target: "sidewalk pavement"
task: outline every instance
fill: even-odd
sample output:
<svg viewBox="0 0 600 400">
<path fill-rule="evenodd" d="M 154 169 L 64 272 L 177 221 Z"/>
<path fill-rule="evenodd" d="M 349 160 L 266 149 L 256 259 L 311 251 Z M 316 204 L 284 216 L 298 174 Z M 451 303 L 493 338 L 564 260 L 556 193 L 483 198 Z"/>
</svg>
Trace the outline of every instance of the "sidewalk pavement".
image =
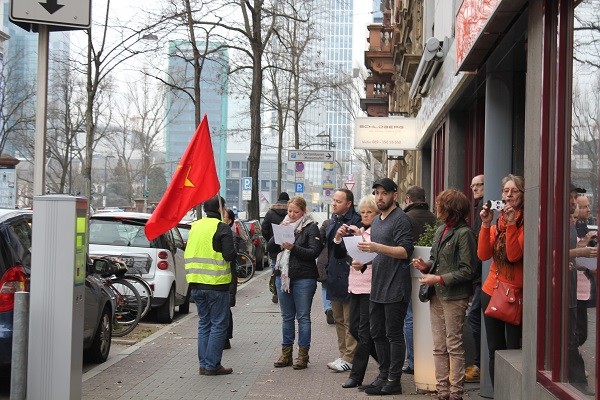
<svg viewBox="0 0 600 400">
<path fill-rule="evenodd" d="M 234 337 L 231 342 L 232 349 L 224 351 L 222 362 L 224 366 L 233 368 L 233 374 L 222 376 L 199 376 L 197 353 L 197 315 L 192 305 L 189 314 L 175 323 L 164 328 L 83 375 L 83 400 L 118 399 L 217 399 L 221 400 L 230 399 L 276 398 L 281 399 L 352 399 L 379 398 L 376 396 L 368 396 L 356 389 L 344 389 L 340 386 L 348 377 L 348 373 L 335 373 L 327 368 L 326 364 L 338 357 L 336 333 L 334 325 L 327 325 L 322 306 L 320 284 L 314 299 L 312 311 L 312 336 L 309 367 L 304 370 L 294 370 L 290 367 L 274 369 L 273 364 L 280 354 L 281 335 L 279 305 L 271 303 L 271 294 L 268 289 L 269 270 L 264 270 L 238 289 L 237 306 L 232 309 L 234 321 Z M 392 399 L 432 400 L 432 394 L 417 394 L 412 375 L 402 375 L 404 395 L 386 396 Z M 479 400 L 479 385 L 467 384 L 465 400 Z M 371 359 L 364 383 L 372 382 L 377 374 L 377 364 Z M 298 352 L 295 345 L 294 356 Z"/>
</svg>

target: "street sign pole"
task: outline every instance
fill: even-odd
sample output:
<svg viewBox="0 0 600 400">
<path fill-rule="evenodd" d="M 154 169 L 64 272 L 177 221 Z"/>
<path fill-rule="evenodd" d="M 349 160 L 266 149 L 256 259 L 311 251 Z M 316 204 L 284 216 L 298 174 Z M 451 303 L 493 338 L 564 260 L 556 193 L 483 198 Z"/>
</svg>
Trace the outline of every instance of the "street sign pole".
<svg viewBox="0 0 600 400">
<path fill-rule="evenodd" d="M 47 101 L 48 71 L 49 35 L 49 30 L 48 25 L 39 25 L 38 48 L 37 83 L 36 102 L 36 124 L 34 156 L 34 174 L 33 195 L 36 196 L 45 194 L 45 155 L 46 123 Z"/>
</svg>

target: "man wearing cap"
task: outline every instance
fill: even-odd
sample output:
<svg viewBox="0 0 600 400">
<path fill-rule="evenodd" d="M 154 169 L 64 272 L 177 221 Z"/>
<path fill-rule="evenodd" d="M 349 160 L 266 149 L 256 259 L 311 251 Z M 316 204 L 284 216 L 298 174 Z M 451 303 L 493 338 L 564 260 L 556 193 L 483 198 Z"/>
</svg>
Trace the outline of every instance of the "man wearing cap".
<svg viewBox="0 0 600 400">
<path fill-rule="evenodd" d="M 568 296 L 568 306 L 569 310 L 568 319 L 568 352 L 567 356 L 568 364 L 568 379 L 571 385 L 586 395 L 593 395 L 594 393 L 588 384 L 585 369 L 584 361 L 578 348 L 577 319 L 577 270 L 576 257 L 596 257 L 597 252 L 596 248 L 587 247 L 587 241 L 578 241 L 575 223 L 571 221 L 570 226 L 569 256 L 568 277 L 569 281 Z M 577 205 L 577 198 L 580 193 L 586 193 L 585 189 L 580 188 L 571 183 L 570 185 L 569 208 L 569 214 L 571 215 L 575 212 Z"/>
<path fill-rule="evenodd" d="M 221 221 L 225 201 L 218 195 L 204 202 L 205 217 L 193 223 L 184 255 L 186 279 L 189 284 L 191 297 L 196 305 L 199 318 L 198 325 L 198 343 L 199 375 L 224 375 L 232 373 L 232 369 L 224 367 L 221 363 L 222 355 L 229 325 L 230 299 L 230 285 L 232 281 L 231 265 L 236 258 L 236 253 L 232 231 L 228 225 Z"/>
<path fill-rule="evenodd" d="M 371 242 L 361 242 L 358 246 L 362 251 L 378 253 L 372 263 L 372 276 L 370 318 L 370 328 L 380 364 L 378 377 L 373 383 L 358 387 L 370 395 L 390 395 L 402 393 L 401 378 L 406 349 L 403 330 L 404 320 L 411 295 L 411 283 L 409 263 L 414 248 L 411 222 L 409 218 L 397 204 L 397 184 L 387 177 L 376 181 L 373 185 L 375 200 L 381 214 L 373 220 L 371 231 Z"/>
<path fill-rule="evenodd" d="M 281 192 L 276 203 L 272 204 L 267 212 L 261 225 L 263 238 L 264 237 L 267 242 L 273 237 L 273 231 L 272 224 L 279 225 L 287 215 L 288 203 L 290 199 L 287 192 Z M 274 269 L 277 254 L 269 254 L 272 269 Z M 272 300 L 273 304 L 278 302 L 278 297 L 276 293 L 273 293 Z"/>
</svg>

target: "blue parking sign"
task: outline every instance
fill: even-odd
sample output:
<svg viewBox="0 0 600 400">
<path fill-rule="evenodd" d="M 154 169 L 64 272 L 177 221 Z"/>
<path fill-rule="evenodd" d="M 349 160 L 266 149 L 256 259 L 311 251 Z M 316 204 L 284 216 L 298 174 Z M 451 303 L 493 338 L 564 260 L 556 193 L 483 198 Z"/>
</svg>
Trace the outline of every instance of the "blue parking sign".
<svg viewBox="0 0 600 400">
<path fill-rule="evenodd" d="M 242 190 L 252 190 L 252 177 L 245 177 L 243 178 L 242 179 Z"/>
<path fill-rule="evenodd" d="M 301 183 L 297 182 L 296 185 L 295 192 L 298 193 L 303 193 L 304 191 L 304 183 Z"/>
</svg>

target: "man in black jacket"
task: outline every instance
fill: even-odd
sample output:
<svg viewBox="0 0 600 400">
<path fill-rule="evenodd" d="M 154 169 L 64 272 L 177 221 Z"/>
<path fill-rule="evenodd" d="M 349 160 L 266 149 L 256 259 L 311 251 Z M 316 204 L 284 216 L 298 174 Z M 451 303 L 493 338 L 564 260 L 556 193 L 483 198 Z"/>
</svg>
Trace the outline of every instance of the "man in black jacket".
<svg viewBox="0 0 600 400">
<path fill-rule="evenodd" d="M 287 192 L 283 192 L 279 194 L 277 202 L 271 205 L 270 209 L 267 212 L 261 225 L 263 238 L 268 242 L 273 236 L 272 224 L 279 225 L 287 215 L 288 203 L 290 199 Z M 276 254 L 269 253 L 272 271 L 274 269 L 276 258 Z M 275 292 L 272 297 L 272 303 L 278 303 L 278 298 Z"/>
<path fill-rule="evenodd" d="M 481 303 L 482 273 L 482 263 L 479 259 L 473 281 L 474 291 L 470 307 L 467 313 L 467 321 L 472 332 L 474 342 L 475 352 L 474 364 L 470 365 L 465 368 L 465 382 L 480 382 L 480 376 L 481 337 L 481 314 L 482 316 Z M 473 219 L 471 225 L 476 237 L 478 237 L 481 226 L 481 220 L 480 213 L 483 207 L 484 187 L 484 175 L 478 175 L 473 177 L 470 187 L 473 194 L 473 208 L 474 206 Z"/>
<path fill-rule="evenodd" d="M 326 230 L 326 244 L 328 253 L 327 274 L 327 297 L 331 302 L 336 328 L 340 357 L 326 365 L 327 367 L 337 372 L 351 371 L 352 363 L 357 344 L 356 340 L 349 331 L 350 319 L 350 296 L 348 289 L 349 268 L 352 260 L 349 256 L 338 260 L 334 255 L 336 233 L 342 225 L 362 227 L 361 218 L 354 208 L 354 195 L 349 189 L 337 189 L 332 198 L 333 215 Z"/>
<path fill-rule="evenodd" d="M 412 186 L 407 189 L 405 199 L 407 206 L 403 211 L 408 215 L 410 219 L 414 241 L 417 242 L 425 229 L 426 225 L 436 225 L 436 216 L 430 210 L 425 198 L 425 191 L 422 187 L 416 186 Z M 413 322 L 412 300 L 409 300 L 407 312 L 404 322 L 404 333 L 406 344 L 406 365 L 402 368 L 403 373 L 410 374 L 414 374 Z"/>
</svg>

